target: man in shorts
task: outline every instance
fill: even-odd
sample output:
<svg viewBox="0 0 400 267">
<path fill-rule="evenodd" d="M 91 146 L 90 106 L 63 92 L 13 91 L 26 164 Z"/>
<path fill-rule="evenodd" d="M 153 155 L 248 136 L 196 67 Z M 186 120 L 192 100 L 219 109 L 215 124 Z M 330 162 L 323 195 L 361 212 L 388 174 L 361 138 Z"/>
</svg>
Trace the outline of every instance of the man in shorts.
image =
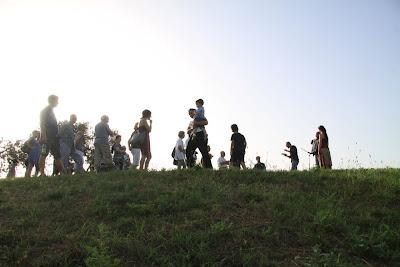
<svg viewBox="0 0 400 267">
<path fill-rule="evenodd" d="M 288 148 L 283 151 L 289 152 L 289 155 L 288 155 L 284 153 L 281 154 L 291 159 L 291 170 L 293 171 L 297 170 L 299 162 L 298 151 L 297 152 L 297 147 L 293 145 L 289 142 L 286 142 L 286 147 Z"/>
<path fill-rule="evenodd" d="M 63 123 L 60 128 L 59 132 L 60 142 L 60 146 L 61 158 L 64 168 L 69 173 L 73 170 L 68 170 L 69 164 L 69 159 L 71 158 L 75 161 L 74 170 L 75 173 L 80 173 L 84 171 L 83 166 L 83 162 L 84 160 L 82 154 L 76 152 L 75 145 L 74 140 L 75 142 L 75 133 L 76 135 L 75 125 L 77 121 L 77 117 L 75 114 L 71 114 L 69 122 Z"/>
<path fill-rule="evenodd" d="M 233 167 L 246 169 L 245 161 L 244 160 L 245 156 L 245 152 L 247 145 L 247 143 L 245 137 L 241 134 L 239 132 L 238 126 L 234 123 L 231 127 L 231 129 L 233 133 L 231 137 L 231 164 Z"/>
<path fill-rule="evenodd" d="M 103 115 L 100 122 L 95 126 L 95 139 L 94 143 L 95 151 L 94 157 L 95 165 L 97 172 L 111 170 L 114 166 L 110 146 L 109 141 L 109 137 L 114 135 L 110 128 L 108 124 L 109 122 L 109 116 Z"/>
<path fill-rule="evenodd" d="M 43 144 L 39 161 L 39 167 L 41 175 L 44 176 L 45 162 L 50 151 L 54 158 L 56 172 L 59 173 L 64 172 L 64 167 L 61 160 L 60 147 L 58 131 L 58 124 L 53 110 L 58 104 L 58 97 L 54 95 L 50 95 L 48 98 L 49 105 L 41 111 L 40 118 L 40 131 L 41 129 L 40 143 Z"/>
</svg>

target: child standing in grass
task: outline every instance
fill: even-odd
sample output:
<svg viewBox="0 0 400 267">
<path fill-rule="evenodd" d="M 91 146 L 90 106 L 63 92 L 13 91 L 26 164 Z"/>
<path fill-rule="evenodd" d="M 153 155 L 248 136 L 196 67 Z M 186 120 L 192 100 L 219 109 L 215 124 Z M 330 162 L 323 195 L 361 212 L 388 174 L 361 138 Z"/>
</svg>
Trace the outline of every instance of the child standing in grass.
<svg viewBox="0 0 400 267">
<path fill-rule="evenodd" d="M 186 168 L 185 155 L 186 155 L 184 147 L 184 143 L 183 140 L 185 136 L 185 132 L 184 131 L 180 131 L 178 134 L 178 139 L 176 143 L 175 150 L 175 154 L 174 158 L 177 163 L 178 170 L 179 169 Z"/>
</svg>

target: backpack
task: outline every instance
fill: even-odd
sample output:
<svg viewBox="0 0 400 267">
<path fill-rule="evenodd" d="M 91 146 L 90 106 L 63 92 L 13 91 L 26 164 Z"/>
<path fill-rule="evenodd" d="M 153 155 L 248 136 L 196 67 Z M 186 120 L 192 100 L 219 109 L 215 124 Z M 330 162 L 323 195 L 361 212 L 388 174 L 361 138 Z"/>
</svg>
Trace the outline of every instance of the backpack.
<svg viewBox="0 0 400 267">
<path fill-rule="evenodd" d="M 143 132 L 135 131 L 131 136 L 128 142 L 130 143 L 131 148 L 141 148 L 145 140 L 146 136 L 146 132 Z"/>
<path fill-rule="evenodd" d="M 115 150 L 114 146 L 115 148 L 115 144 L 114 143 L 111 147 L 111 154 L 114 154 Z"/>
<path fill-rule="evenodd" d="M 29 154 L 31 151 L 32 150 L 30 146 L 28 145 L 29 141 L 29 140 L 25 142 L 24 143 L 21 148 L 21 151 L 27 154 Z"/>
<path fill-rule="evenodd" d="M 176 152 L 176 148 L 174 147 L 172 151 L 171 156 L 173 158 L 175 158 Z"/>
</svg>

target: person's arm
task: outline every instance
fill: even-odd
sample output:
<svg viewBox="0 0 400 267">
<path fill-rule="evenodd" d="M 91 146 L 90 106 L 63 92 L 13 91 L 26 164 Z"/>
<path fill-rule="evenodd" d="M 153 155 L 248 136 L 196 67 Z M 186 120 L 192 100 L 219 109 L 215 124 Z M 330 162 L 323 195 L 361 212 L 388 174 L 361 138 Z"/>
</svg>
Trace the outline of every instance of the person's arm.
<svg viewBox="0 0 400 267">
<path fill-rule="evenodd" d="M 293 159 L 293 157 L 296 153 L 297 155 L 297 150 L 294 149 L 294 147 L 291 147 L 289 151 L 290 155 L 289 153 L 289 158 Z"/>
<path fill-rule="evenodd" d="M 109 125 L 107 123 L 107 129 L 106 127 L 107 132 L 110 136 L 114 136 L 114 132 L 110 129 Z"/>
<path fill-rule="evenodd" d="M 179 144 L 178 149 L 180 152 L 184 152 L 184 149 L 182 145 L 180 145 Z"/>
<path fill-rule="evenodd" d="M 34 147 L 33 143 L 34 137 L 31 137 L 24 143 L 31 149 L 35 148 Z"/>
<path fill-rule="evenodd" d="M 208 121 L 206 118 L 205 120 L 199 121 L 194 121 L 194 125 L 195 127 L 199 127 L 208 125 Z"/>
<path fill-rule="evenodd" d="M 123 153 L 122 147 L 120 146 L 115 145 L 114 148 L 114 152 L 121 153 Z"/>
<path fill-rule="evenodd" d="M 232 157 L 234 146 L 234 140 L 231 140 L 230 156 L 231 155 Z"/>
<path fill-rule="evenodd" d="M 147 132 L 151 132 L 152 128 L 152 120 L 150 120 L 150 126 L 147 122 L 147 120 L 143 119 L 142 119 L 139 125 L 140 126 L 141 126 L 145 127 Z"/>
<path fill-rule="evenodd" d="M 40 142 L 42 143 L 46 143 L 47 141 L 47 132 L 46 134 L 47 118 L 48 116 L 45 111 L 47 111 L 48 110 L 43 110 L 40 115 L 40 131 L 41 129 L 40 138 Z"/>
<path fill-rule="evenodd" d="M 320 152 L 321 148 L 322 141 L 323 139 L 323 135 L 325 134 L 321 133 L 320 133 L 319 137 L 318 146 L 318 154 Z"/>
</svg>

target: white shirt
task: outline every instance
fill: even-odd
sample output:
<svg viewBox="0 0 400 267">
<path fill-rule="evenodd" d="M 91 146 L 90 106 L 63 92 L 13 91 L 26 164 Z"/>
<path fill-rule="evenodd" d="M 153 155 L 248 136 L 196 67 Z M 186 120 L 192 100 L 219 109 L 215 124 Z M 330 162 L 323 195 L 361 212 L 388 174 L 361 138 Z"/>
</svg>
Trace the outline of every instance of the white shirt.
<svg viewBox="0 0 400 267">
<path fill-rule="evenodd" d="M 193 120 L 189 123 L 188 128 L 188 130 L 192 130 L 193 132 L 194 126 L 194 121 Z"/>
<path fill-rule="evenodd" d="M 220 157 L 217 161 L 219 169 L 225 169 L 229 166 L 227 164 L 223 164 L 227 161 L 224 157 Z"/>
<path fill-rule="evenodd" d="M 180 138 L 179 138 L 176 143 L 175 150 L 175 160 L 185 160 L 186 156 L 185 157 L 185 152 L 183 152 L 179 150 L 179 146 L 181 146 L 181 148 L 184 148 L 184 144 L 182 139 Z"/>
</svg>

